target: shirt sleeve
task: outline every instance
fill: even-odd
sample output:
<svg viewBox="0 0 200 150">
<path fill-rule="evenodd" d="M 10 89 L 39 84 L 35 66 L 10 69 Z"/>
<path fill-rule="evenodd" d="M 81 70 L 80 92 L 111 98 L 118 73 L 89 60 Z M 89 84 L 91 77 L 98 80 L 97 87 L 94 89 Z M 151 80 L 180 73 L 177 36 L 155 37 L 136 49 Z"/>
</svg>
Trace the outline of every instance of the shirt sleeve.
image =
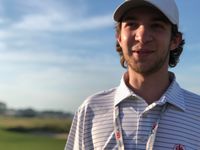
<svg viewBox="0 0 200 150">
<path fill-rule="evenodd" d="M 83 137 L 82 139 L 83 131 L 83 120 L 82 116 L 83 117 L 79 111 L 77 111 L 74 116 L 70 131 L 68 137 L 67 142 L 65 146 L 65 149 L 63 150 L 77 150 L 82 149 L 82 145 L 83 141 L 82 142 Z"/>
</svg>

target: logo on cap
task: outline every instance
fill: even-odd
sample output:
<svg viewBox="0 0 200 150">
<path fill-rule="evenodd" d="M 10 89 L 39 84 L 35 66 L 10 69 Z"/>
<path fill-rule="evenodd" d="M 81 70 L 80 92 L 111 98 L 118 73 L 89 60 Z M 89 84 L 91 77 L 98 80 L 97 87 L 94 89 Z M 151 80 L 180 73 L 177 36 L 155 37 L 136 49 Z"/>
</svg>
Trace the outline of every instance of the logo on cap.
<svg viewBox="0 0 200 150">
<path fill-rule="evenodd" d="M 186 150 L 184 146 L 185 145 L 180 144 L 176 144 L 174 147 L 174 150 Z"/>
</svg>

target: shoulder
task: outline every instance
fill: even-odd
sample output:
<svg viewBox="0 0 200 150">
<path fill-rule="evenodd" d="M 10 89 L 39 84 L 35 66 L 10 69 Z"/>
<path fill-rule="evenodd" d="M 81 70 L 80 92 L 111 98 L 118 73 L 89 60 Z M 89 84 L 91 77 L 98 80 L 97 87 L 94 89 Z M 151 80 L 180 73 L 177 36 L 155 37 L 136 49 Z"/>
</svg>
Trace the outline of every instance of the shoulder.
<svg viewBox="0 0 200 150">
<path fill-rule="evenodd" d="M 88 110 L 88 109 L 92 110 L 104 108 L 104 109 L 109 108 L 113 106 L 114 102 L 115 93 L 117 88 L 113 88 L 111 89 L 110 89 L 98 92 L 86 98 L 82 104 L 79 108 L 79 112 Z"/>
<path fill-rule="evenodd" d="M 182 89 L 184 97 L 188 99 L 190 99 L 194 101 L 198 100 L 196 101 L 200 103 L 200 95 L 198 94 L 185 89 Z"/>
<path fill-rule="evenodd" d="M 200 115 L 200 95 L 197 94 L 193 92 L 183 89 L 182 89 L 184 97 L 184 101 L 186 108 L 189 112 L 194 112 L 194 114 L 196 114 Z"/>
</svg>

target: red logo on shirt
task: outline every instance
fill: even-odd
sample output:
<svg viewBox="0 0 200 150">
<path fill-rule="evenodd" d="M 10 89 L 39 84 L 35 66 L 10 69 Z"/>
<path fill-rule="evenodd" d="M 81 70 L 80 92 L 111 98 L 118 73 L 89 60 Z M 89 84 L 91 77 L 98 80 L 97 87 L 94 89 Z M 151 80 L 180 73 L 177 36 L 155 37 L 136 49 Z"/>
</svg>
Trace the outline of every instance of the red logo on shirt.
<svg viewBox="0 0 200 150">
<path fill-rule="evenodd" d="M 174 147 L 174 150 L 185 150 L 185 149 L 184 145 L 180 144 L 176 144 Z"/>
<path fill-rule="evenodd" d="M 116 139 L 120 139 L 120 132 L 118 130 L 115 135 L 116 135 Z"/>
</svg>

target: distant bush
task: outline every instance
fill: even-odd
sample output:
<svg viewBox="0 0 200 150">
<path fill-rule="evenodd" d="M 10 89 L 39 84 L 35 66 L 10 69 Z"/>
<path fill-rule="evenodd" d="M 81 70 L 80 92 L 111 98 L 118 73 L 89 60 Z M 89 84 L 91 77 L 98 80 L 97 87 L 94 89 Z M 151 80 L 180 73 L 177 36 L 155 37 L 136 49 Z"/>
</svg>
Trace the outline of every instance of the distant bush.
<svg viewBox="0 0 200 150">
<path fill-rule="evenodd" d="M 18 110 L 16 114 L 16 116 L 25 117 L 36 117 L 38 113 L 39 112 L 37 112 L 34 110 L 30 108 L 27 109 L 19 110 Z"/>
<path fill-rule="evenodd" d="M 21 117 L 0 117 L 0 127 L 8 131 L 23 132 L 42 132 L 61 133 L 68 133 L 70 129 L 71 125 L 72 119 L 66 118 L 61 119 L 57 118 L 45 118 L 35 117 L 31 118 Z"/>
<path fill-rule="evenodd" d="M 19 126 L 17 127 L 8 128 L 5 130 L 9 131 L 20 132 L 24 133 L 35 132 L 39 132 L 54 133 L 62 133 L 66 131 L 64 130 L 63 129 L 49 126 L 37 127 L 31 127 L 29 128 L 21 126 Z"/>
</svg>

